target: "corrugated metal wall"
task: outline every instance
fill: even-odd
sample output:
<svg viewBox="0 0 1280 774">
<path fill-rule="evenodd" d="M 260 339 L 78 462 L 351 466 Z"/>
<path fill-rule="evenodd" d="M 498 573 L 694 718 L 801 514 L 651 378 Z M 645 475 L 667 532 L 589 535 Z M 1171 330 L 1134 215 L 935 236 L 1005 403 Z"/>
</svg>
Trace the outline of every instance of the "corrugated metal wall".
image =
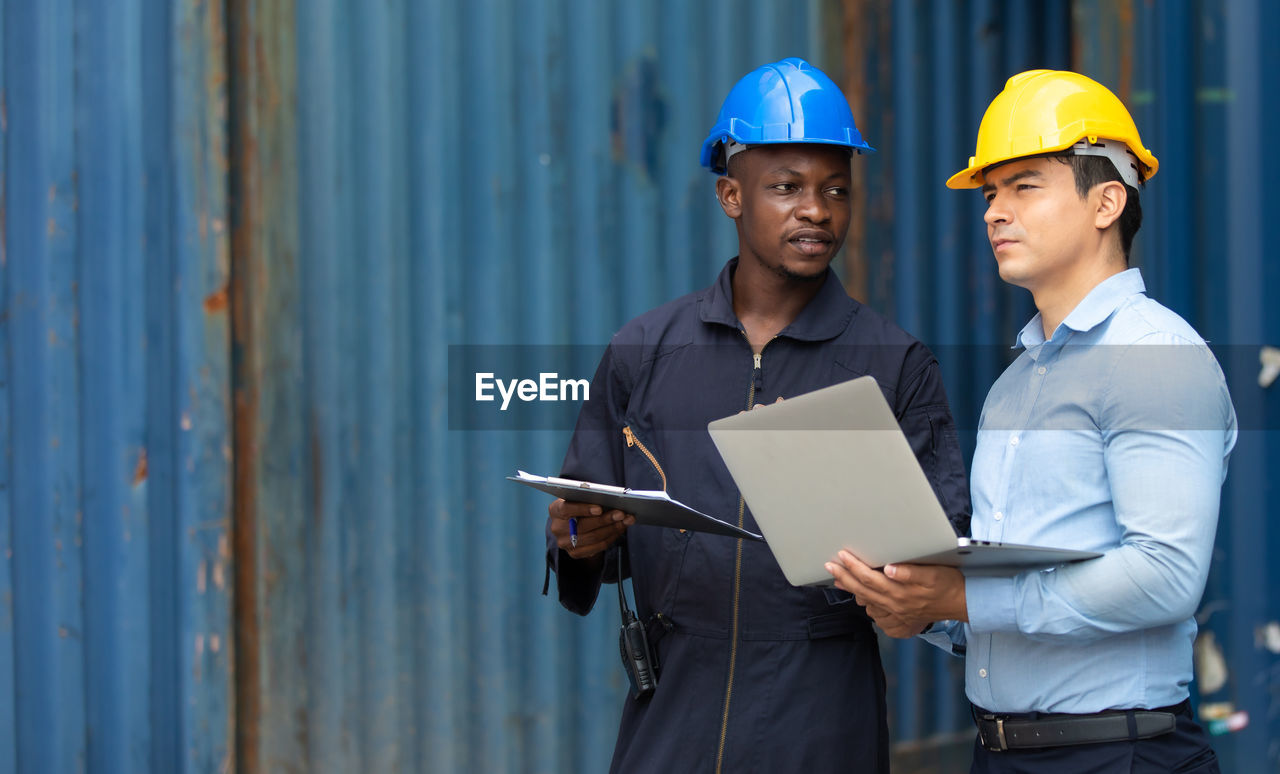
<svg viewBox="0 0 1280 774">
<path fill-rule="evenodd" d="M 1007 361 L 1014 334 L 1034 312 L 1028 294 L 1002 285 L 994 272 L 981 219 L 981 197 L 946 190 L 941 183 L 971 154 L 981 113 L 1009 75 L 1033 67 L 1073 67 L 1109 85 L 1131 106 L 1145 141 L 1161 159 L 1161 171 L 1143 197 L 1145 220 L 1133 255 L 1153 296 L 1182 314 L 1214 344 L 1226 370 L 1243 429 L 1226 486 L 1213 570 L 1199 617 L 1207 636 L 1198 644 L 1198 675 L 1220 659 L 1227 673 L 1196 684 L 1192 700 L 1225 712 L 1248 712 L 1249 726 L 1214 739 L 1227 771 L 1275 770 L 1280 762 L 1280 576 L 1266 557 L 1280 548 L 1271 484 L 1280 462 L 1274 430 L 1278 399 L 1258 385 L 1259 348 L 1280 338 L 1267 293 L 1280 290 L 1280 273 L 1263 259 L 1275 245 L 1275 195 L 1265 184 L 1277 162 L 1263 141 L 1277 121 L 1275 105 L 1265 98 L 1277 85 L 1277 52 L 1265 36 L 1280 20 L 1280 9 L 1266 2 L 1131 2 L 1127 0 L 1081 0 L 1038 3 L 940 2 L 873 3 L 879 39 L 893 39 L 888 53 L 867 44 L 870 103 L 893 107 L 891 114 L 867 110 L 867 135 L 880 141 L 881 154 L 868 159 L 867 184 L 872 205 L 866 239 L 866 297 L 933 346 L 942 364 L 954 411 L 962 428 L 973 429 L 986 390 Z M 901 739 L 923 738 L 945 749 L 947 729 L 965 728 L 963 697 L 955 694 L 957 665 L 918 643 L 898 644 L 890 657 L 891 709 Z M 923 756 L 924 770 L 936 770 L 940 759 Z M 972 433 L 963 433 L 971 454 Z"/>
<path fill-rule="evenodd" d="M 1274 104 L 1264 97 L 1276 87 L 1277 53 L 1265 36 L 1280 21 L 1275 4 L 1259 2 L 1141 2 L 1098 0 L 1034 4 L 944 1 L 876 3 L 881 39 L 893 38 L 892 51 L 872 54 L 868 82 L 872 102 L 894 107 L 881 129 L 873 122 L 884 115 L 868 110 L 868 136 L 880 138 L 882 153 L 869 159 L 867 176 L 872 205 L 867 233 L 867 297 L 934 346 L 943 364 L 953 408 L 962 427 L 973 428 L 987 387 L 1010 357 L 1006 346 L 1033 311 L 1028 294 L 1000 284 L 990 263 L 978 197 L 946 190 L 941 182 L 970 155 L 982 111 L 1010 74 L 1033 67 L 1073 67 L 1109 85 L 1131 106 L 1145 141 L 1161 159 L 1161 171 L 1143 197 L 1146 219 L 1134 252 L 1152 294 L 1191 321 L 1216 347 L 1227 373 L 1243 429 L 1226 487 L 1213 571 L 1199 617 L 1207 635 L 1198 646 L 1198 674 L 1220 657 L 1227 673 L 1196 685 L 1192 699 L 1225 712 L 1247 711 L 1250 721 L 1246 729 L 1213 739 L 1228 771 L 1274 770 L 1280 763 L 1280 593 L 1280 577 L 1265 557 L 1280 548 L 1271 483 L 1280 464 L 1274 431 L 1277 399 L 1258 385 L 1259 348 L 1280 338 L 1267 294 L 1280 288 L 1280 274 L 1263 259 L 1278 237 L 1268 217 L 1278 211 L 1266 181 L 1277 162 L 1263 141 L 1276 119 Z M 963 704 L 957 716 L 949 678 L 957 668 L 919 644 L 899 644 L 890 658 L 891 709 L 902 739 L 926 737 L 945 747 L 947 728 L 964 728 Z"/>
<path fill-rule="evenodd" d="M 1274 482 L 1280 474 L 1280 393 L 1258 385 L 1260 347 L 1280 343 L 1280 316 L 1269 296 L 1280 289 L 1280 268 L 1266 258 L 1280 248 L 1274 180 L 1280 164 L 1269 145 L 1280 115 L 1272 96 L 1280 86 L 1280 55 L 1271 37 L 1280 24 L 1280 8 L 1274 3 L 1218 0 L 1155 8 L 1135 2 L 1132 12 L 1135 46 L 1132 101 L 1144 126 L 1151 127 L 1151 148 L 1163 148 L 1161 176 L 1153 180 L 1142 261 L 1152 269 L 1154 289 L 1219 345 L 1243 431 L 1232 458 L 1210 582 L 1199 616 L 1203 626 L 1199 671 L 1202 704 L 1215 703 L 1225 710 L 1246 711 L 1251 722 L 1244 730 L 1215 740 L 1230 771 L 1280 770 L 1280 572 L 1274 560 L 1280 541 Z M 1220 656 L 1225 672 L 1209 669 Z"/>
<path fill-rule="evenodd" d="M 1280 625 L 1280 574 L 1265 558 L 1280 547 L 1268 483 L 1280 457 L 1268 424 L 1278 410 L 1256 382 L 1258 345 L 1280 341 L 1265 294 L 1280 278 L 1262 258 L 1276 238 L 1264 128 L 1273 125 L 1276 54 L 1262 39 L 1279 12 L 1264 0 L 1049 0 L 824 0 L 744 3 L 438 2 L 102 0 L 5 1 L 0 14 L 0 233 L 0 391 L 7 462 L 0 477 L 0 772 L 351 771 L 600 771 L 610 756 L 623 691 L 611 604 L 582 620 L 540 595 L 543 497 L 497 482 L 514 469 L 554 470 L 568 429 L 470 430 L 449 411 L 449 393 L 470 386 L 455 370 L 502 344 L 513 370 L 538 371 L 542 356 L 589 370 L 608 336 L 629 317 L 708 282 L 735 245 L 695 151 L 734 79 L 761 62 L 798 54 L 843 77 L 865 136 L 882 152 L 858 160 L 862 196 L 842 271 L 850 288 L 935 346 L 969 444 L 982 398 L 1031 308 L 1026 294 L 1001 286 L 990 266 L 978 198 L 946 190 L 941 183 L 970 153 L 981 111 L 1011 73 L 1034 66 L 1078 66 L 1128 99 L 1162 168 L 1148 195 L 1138 258 L 1153 292 L 1220 344 L 1245 430 L 1234 461 L 1204 616 L 1229 673 L 1203 700 L 1250 712 L 1247 729 L 1215 740 L 1230 772 L 1277 765 Z M 893 727 L 903 770 L 962 771 L 969 738 L 959 663 L 912 642 L 886 650 Z"/>
<path fill-rule="evenodd" d="M 1070 66 L 1071 5 L 1065 0 L 1047 2 L 914 0 L 857 4 L 861 21 L 853 44 L 865 58 L 866 104 L 858 117 L 879 153 L 866 159 L 867 226 L 861 252 L 866 286 L 850 289 L 928 343 L 939 358 L 968 459 L 972 452 L 978 415 L 988 387 L 1011 358 L 1007 349 L 1013 334 L 1034 311 L 1026 294 L 1001 283 L 994 272 L 981 218 L 982 198 L 946 189 L 942 183 L 968 160 L 985 107 L 1010 74 L 1037 67 L 1062 68 Z M 939 771 L 968 758 L 972 737 L 961 662 L 919 640 L 884 642 L 892 730 L 896 740 L 917 740 L 899 759 L 909 771 Z"/>
<path fill-rule="evenodd" d="M 216 4 L 112 0 L 108 2 L 8 2 L 3 5 L 3 94 L 0 121 L 4 152 L 0 272 L 0 394 L 5 460 L 0 477 L 0 772 L 214 772 L 230 762 L 230 479 L 228 270 L 224 24 Z"/>
<path fill-rule="evenodd" d="M 759 62 L 799 53 L 822 60 L 816 41 L 837 6 L 818 3 L 365 3 L 332 1 L 298 5 L 295 25 L 254 3 L 233 3 L 233 76 L 248 83 L 236 96 L 237 251 L 239 364 L 237 516 L 241 587 L 241 765 L 247 771 L 598 771 L 608 765 L 623 693 L 611 605 L 583 621 L 542 596 L 545 498 L 500 482 L 517 468 L 555 470 L 570 430 L 485 431 L 450 428 L 448 390 L 469 389 L 471 375 L 448 373 L 450 346 L 590 344 L 592 360 L 623 320 L 707 282 L 733 252 L 731 224 L 717 211 L 710 177 L 696 165 L 697 148 L 729 84 Z M 290 191 L 299 192 L 293 209 L 266 190 Z M 534 367 L 533 355 L 518 353 L 509 368 Z M 281 115 L 296 93 L 296 121 Z"/>
</svg>

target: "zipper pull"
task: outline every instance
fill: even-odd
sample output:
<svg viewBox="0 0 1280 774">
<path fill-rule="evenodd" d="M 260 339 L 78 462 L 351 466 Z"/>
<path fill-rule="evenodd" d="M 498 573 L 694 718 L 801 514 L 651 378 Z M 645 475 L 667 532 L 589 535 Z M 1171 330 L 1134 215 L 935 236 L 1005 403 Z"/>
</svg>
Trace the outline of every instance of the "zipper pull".
<svg viewBox="0 0 1280 774">
<path fill-rule="evenodd" d="M 635 438 L 630 426 L 624 426 L 623 433 L 628 447 L 633 447 L 635 444 Z"/>
<path fill-rule="evenodd" d="M 757 370 L 761 369 L 762 365 L 762 353 L 757 352 L 753 354 L 754 360 L 754 368 Z"/>
</svg>

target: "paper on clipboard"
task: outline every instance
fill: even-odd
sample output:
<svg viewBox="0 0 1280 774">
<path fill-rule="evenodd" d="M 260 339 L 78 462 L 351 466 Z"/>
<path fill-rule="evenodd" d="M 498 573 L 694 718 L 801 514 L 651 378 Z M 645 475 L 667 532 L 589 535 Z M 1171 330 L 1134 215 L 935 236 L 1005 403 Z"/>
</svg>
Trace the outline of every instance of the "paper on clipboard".
<svg viewBox="0 0 1280 774">
<path fill-rule="evenodd" d="M 658 490 L 633 490 L 621 487 L 561 478 L 540 476 L 517 470 L 517 476 L 508 476 L 507 480 L 522 484 L 570 501 L 583 502 L 599 505 L 607 510 L 615 508 L 634 515 L 637 524 L 674 528 L 743 538 L 763 542 L 764 538 L 760 535 L 720 520 L 696 510 L 673 499 L 666 492 Z"/>
</svg>

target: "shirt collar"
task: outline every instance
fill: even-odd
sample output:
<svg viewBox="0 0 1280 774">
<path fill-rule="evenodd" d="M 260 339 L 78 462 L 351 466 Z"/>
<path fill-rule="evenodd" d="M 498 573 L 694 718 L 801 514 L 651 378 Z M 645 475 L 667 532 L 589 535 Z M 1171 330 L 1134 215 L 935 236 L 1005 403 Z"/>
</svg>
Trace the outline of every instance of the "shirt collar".
<svg viewBox="0 0 1280 774">
<path fill-rule="evenodd" d="M 782 330 L 778 335 L 805 341 L 819 341 L 834 338 L 846 329 L 857 308 L 856 302 L 848 296 L 835 273 L 828 268 L 821 288 L 792 323 Z M 734 257 L 723 267 L 715 283 L 700 295 L 698 302 L 700 319 L 706 323 L 718 323 L 741 330 L 741 325 L 733 310 L 731 279 L 740 259 Z"/>
<path fill-rule="evenodd" d="M 1131 268 L 1108 278 L 1093 288 L 1062 321 L 1061 325 L 1075 332 L 1084 332 L 1092 329 L 1110 317 L 1126 299 L 1133 295 L 1145 292 L 1145 284 L 1138 268 Z M 1014 348 L 1020 346 L 1029 350 L 1046 341 L 1043 331 L 1042 316 L 1038 312 L 1019 333 Z"/>
</svg>

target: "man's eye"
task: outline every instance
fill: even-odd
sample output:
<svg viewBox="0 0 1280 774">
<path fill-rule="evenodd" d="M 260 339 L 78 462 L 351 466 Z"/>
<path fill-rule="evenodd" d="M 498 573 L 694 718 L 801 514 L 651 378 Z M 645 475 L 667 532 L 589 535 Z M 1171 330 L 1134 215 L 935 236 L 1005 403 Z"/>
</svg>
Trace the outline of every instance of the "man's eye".
<svg viewBox="0 0 1280 774">
<path fill-rule="evenodd" d="M 783 192 L 792 192 L 797 190 L 797 186 L 792 183 L 778 183 L 773 186 L 774 189 Z"/>
<path fill-rule="evenodd" d="M 827 193 L 832 196 L 841 197 L 847 195 L 848 189 L 841 187 L 834 187 L 827 189 Z"/>
<path fill-rule="evenodd" d="M 1018 190 L 1031 190 L 1037 188 L 1037 186 L 1030 184 L 1022 183 L 1017 186 Z"/>
</svg>

